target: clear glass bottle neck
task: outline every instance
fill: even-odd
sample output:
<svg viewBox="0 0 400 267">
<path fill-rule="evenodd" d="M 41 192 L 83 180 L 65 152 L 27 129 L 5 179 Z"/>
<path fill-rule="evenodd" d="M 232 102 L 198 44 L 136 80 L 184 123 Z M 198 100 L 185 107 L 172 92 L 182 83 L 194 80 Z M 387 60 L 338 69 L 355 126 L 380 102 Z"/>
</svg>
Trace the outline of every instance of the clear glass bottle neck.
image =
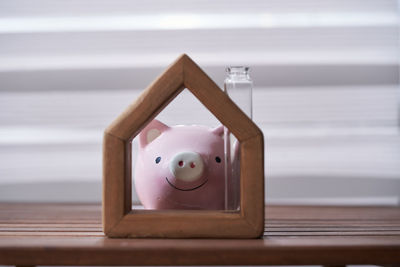
<svg viewBox="0 0 400 267">
<path fill-rule="evenodd" d="M 250 68 L 246 66 L 230 66 L 226 68 L 226 71 L 228 78 L 235 80 L 250 80 L 249 72 Z"/>
</svg>

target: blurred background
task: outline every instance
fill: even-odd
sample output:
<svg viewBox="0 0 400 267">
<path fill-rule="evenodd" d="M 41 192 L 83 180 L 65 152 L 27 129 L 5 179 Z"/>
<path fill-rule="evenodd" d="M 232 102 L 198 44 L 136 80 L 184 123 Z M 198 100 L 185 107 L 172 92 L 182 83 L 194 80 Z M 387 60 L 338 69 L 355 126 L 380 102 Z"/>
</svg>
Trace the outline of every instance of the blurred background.
<svg viewBox="0 0 400 267">
<path fill-rule="evenodd" d="M 222 88 L 226 65 L 249 65 L 254 82 L 253 99 L 253 119 L 263 130 L 266 142 L 266 203 L 400 205 L 399 58 L 398 5 L 396 0 L 251 0 L 191 1 L 57 0 L 6 0 L 0 2 L 0 201 L 62 202 L 101 202 L 102 152 L 102 134 L 106 126 L 181 53 L 188 53 Z"/>
</svg>

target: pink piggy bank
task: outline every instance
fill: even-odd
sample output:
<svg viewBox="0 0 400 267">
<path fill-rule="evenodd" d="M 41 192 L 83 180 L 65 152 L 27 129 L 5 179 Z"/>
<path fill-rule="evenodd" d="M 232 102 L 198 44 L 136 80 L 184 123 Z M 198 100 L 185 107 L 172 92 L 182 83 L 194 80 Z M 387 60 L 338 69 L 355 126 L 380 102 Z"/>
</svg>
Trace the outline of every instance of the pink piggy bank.
<svg viewBox="0 0 400 267">
<path fill-rule="evenodd" d="M 139 149 L 135 172 L 135 184 L 137 193 L 141 202 L 146 209 L 200 209 L 217 210 L 224 209 L 224 184 L 224 154 L 223 125 L 214 129 L 203 126 L 178 126 L 170 127 L 157 120 L 153 120 L 139 133 Z"/>
</svg>

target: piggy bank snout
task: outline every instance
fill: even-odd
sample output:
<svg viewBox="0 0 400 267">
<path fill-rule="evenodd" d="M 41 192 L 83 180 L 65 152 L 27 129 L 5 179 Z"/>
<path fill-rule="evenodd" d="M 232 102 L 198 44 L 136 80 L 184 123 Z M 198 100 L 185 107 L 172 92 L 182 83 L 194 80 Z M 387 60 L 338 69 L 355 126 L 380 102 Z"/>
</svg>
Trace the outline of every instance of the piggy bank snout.
<svg viewBox="0 0 400 267">
<path fill-rule="evenodd" d="M 199 153 L 191 152 L 182 152 L 173 156 L 169 164 L 170 171 L 177 179 L 188 182 L 194 181 L 202 177 L 204 170 L 204 163 L 202 158 Z"/>
</svg>

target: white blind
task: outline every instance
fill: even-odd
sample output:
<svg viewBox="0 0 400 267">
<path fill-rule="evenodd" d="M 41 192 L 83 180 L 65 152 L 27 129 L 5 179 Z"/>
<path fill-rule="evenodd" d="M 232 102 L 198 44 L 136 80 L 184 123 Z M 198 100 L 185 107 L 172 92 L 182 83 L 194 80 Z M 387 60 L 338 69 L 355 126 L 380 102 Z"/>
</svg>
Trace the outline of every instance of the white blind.
<svg viewBox="0 0 400 267">
<path fill-rule="evenodd" d="M 224 66 L 240 64 L 251 66 L 254 83 L 254 120 L 263 129 L 266 140 L 266 195 L 269 202 L 312 203 L 363 203 L 398 204 L 400 195 L 400 138 L 398 130 L 398 22 L 397 1 L 364 1 L 159 1 L 36 1 L 0 1 L 0 200 L 99 201 L 101 197 L 101 151 L 102 131 L 161 71 L 181 53 L 187 53 L 221 86 L 224 78 Z"/>
</svg>

